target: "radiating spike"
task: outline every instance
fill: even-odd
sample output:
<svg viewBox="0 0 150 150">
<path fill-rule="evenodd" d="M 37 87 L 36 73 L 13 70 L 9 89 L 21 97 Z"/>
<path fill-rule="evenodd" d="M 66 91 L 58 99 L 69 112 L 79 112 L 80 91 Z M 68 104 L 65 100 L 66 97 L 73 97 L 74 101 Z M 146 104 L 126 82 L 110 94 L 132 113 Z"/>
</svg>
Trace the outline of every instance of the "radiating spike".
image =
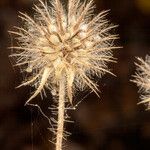
<svg viewBox="0 0 150 150">
<path fill-rule="evenodd" d="M 47 82 L 47 80 L 51 72 L 51 69 L 48 67 L 44 69 L 40 83 L 39 87 L 38 87 L 33 95 L 29 98 L 25 104 L 26 105 L 28 103 L 39 94 L 44 87 L 46 82 Z"/>
</svg>

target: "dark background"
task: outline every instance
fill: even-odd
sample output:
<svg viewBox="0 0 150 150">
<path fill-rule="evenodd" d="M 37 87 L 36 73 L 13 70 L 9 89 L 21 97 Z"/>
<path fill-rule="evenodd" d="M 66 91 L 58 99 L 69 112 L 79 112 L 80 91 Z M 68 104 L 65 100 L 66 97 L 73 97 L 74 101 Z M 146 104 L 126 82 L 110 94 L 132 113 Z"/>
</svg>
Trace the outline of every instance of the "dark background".
<svg viewBox="0 0 150 150">
<path fill-rule="evenodd" d="M 107 9 L 112 9 L 108 17 L 114 24 L 118 24 L 120 26 L 115 30 L 121 36 L 118 45 L 123 46 L 123 49 L 114 51 L 114 56 L 119 59 L 117 64 L 111 64 L 110 66 L 117 77 L 113 77 L 110 75 L 106 75 L 99 81 L 100 89 L 100 99 L 93 93 L 87 96 L 78 107 L 78 109 L 70 113 L 71 117 L 75 122 L 74 124 L 68 124 L 66 127 L 68 131 L 73 132 L 66 142 L 64 150 L 146 150 L 150 148 L 150 112 L 145 110 L 144 105 L 137 105 L 139 98 L 138 90 L 136 86 L 128 80 L 132 78 L 131 76 L 135 71 L 134 61 L 136 61 L 135 57 L 138 56 L 144 58 L 146 54 L 150 54 L 150 0 L 95 0 L 97 7 L 97 12 Z M 36 108 L 24 107 L 24 103 L 29 97 L 31 92 L 29 87 L 24 87 L 16 90 L 15 87 L 20 84 L 22 80 L 22 76 L 20 73 L 18 68 L 13 68 L 8 57 L 11 51 L 6 48 L 11 45 L 11 38 L 7 31 L 12 29 L 14 25 L 19 25 L 20 21 L 18 18 L 18 11 L 26 12 L 32 16 L 32 6 L 35 1 L 29 0 L 0 0 L 0 150 L 49 150 L 53 149 L 53 145 L 48 141 L 52 136 L 47 129 L 49 126 L 46 120 L 39 113 Z M 81 100 L 88 93 L 80 93 L 75 99 L 76 102 Z M 52 98 L 50 97 L 42 101 L 47 107 L 48 101 L 52 102 Z M 36 100 L 41 102 L 40 97 L 37 97 Z"/>
</svg>

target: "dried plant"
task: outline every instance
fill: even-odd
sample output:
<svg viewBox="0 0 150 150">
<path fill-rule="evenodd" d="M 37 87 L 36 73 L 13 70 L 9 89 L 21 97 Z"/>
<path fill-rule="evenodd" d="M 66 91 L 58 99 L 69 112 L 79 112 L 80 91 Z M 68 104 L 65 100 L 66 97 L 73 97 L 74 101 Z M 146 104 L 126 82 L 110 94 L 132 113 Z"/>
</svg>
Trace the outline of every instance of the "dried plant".
<svg viewBox="0 0 150 150">
<path fill-rule="evenodd" d="M 26 104 L 30 105 L 37 106 L 44 116 L 55 125 L 52 130 L 56 136 L 56 150 L 61 150 L 63 138 L 67 132 L 64 131 L 64 123 L 66 116 L 66 110 L 69 109 L 68 103 L 72 104 L 73 97 L 77 89 L 82 90 L 89 88 L 98 95 L 98 87 L 92 78 L 95 76 L 101 77 L 105 73 L 113 74 L 108 70 L 107 63 L 110 62 L 115 62 L 111 51 L 119 47 L 114 46 L 114 41 L 119 36 L 110 34 L 110 30 L 116 27 L 108 22 L 105 17 L 109 11 L 103 11 L 96 16 L 94 16 L 94 9 L 93 0 L 81 2 L 80 0 L 68 0 L 67 6 L 63 6 L 60 0 L 51 0 L 51 7 L 39 0 L 39 4 L 34 6 L 35 14 L 34 19 L 21 12 L 19 17 L 24 21 L 24 27 L 15 27 L 17 31 L 11 31 L 9 32 L 15 35 L 18 42 L 18 46 L 12 46 L 13 52 L 11 56 L 15 58 L 16 66 L 19 66 L 22 72 L 26 73 L 26 78 L 19 87 L 29 85 L 35 88 L 34 94 L 27 100 Z M 48 118 L 42 111 L 38 105 L 31 104 L 31 100 L 39 94 L 45 93 L 45 89 L 49 89 L 57 103 L 57 106 L 49 109 L 53 109 L 55 114 L 57 113 L 57 121 L 52 118 Z"/>
<path fill-rule="evenodd" d="M 144 60 L 141 58 L 137 58 L 138 62 L 139 63 L 135 63 L 136 67 L 137 67 L 135 75 L 133 76 L 134 78 L 135 79 L 131 81 L 135 83 L 136 83 L 139 88 L 139 92 L 141 93 L 140 99 L 141 97 L 141 102 L 137 103 L 139 104 L 144 103 L 147 105 L 147 109 L 150 109 L 150 56 L 147 55 L 145 60 Z"/>
</svg>

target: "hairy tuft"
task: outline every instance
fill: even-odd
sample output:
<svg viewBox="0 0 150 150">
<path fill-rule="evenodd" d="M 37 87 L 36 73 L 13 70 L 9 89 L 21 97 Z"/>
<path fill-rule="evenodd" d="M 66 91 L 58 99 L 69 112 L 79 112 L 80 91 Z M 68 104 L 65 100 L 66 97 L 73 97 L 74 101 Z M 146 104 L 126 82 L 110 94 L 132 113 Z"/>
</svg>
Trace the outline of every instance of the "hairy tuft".
<svg viewBox="0 0 150 150">
<path fill-rule="evenodd" d="M 139 88 L 139 92 L 141 93 L 140 99 L 141 97 L 141 102 L 139 102 L 139 104 L 144 103 L 146 104 L 148 108 L 146 109 L 150 109 L 150 57 L 148 54 L 145 59 L 144 61 L 142 58 L 137 58 L 138 62 L 136 63 L 135 64 L 137 68 L 136 67 L 136 72 L 134 76 L 133 75 L 134 79 L 133 82 L 136 83 Z"/>
<path fill-rule="evenodd" d="M 106 18 L 108 11 L 102 11 L 96 16 L 93 15 L 94 9 L 93 0 L 82 2 L 79 0 L 68 0 L 68 6 L 63 6 L 60 0 L 56 0 L 50 1 L 51 7 L 39 0 L 39 4 L 34 6 L 35 14 L 33 18 L 21 12 L 19 16 L 22 20 L 25 27 L 15 27 L 15 31 L 10 31 L 10 33 L 14 34 L 18 42 L 18 45 L 11 47 L 13 50 L 12 57 L 14 57 L 16 63 L 15 65 L 20 67 L 22 72 L 26 73 L 26 78 L 23 82 L 19 87 L 29 85 L 35 88 L 35 92 L 33 94 L 29 99 L 27 103 L 37 96 L 38 94 L 43 93 L 45 88 L 49 88 L 54 96 L 58 91 L 58 85 L 63 75 L 65 79 L 66 98 L 72 103 L 73 95 L 77 88 L 81 90 L 88 87 L 98 95 L 98 89 L 97 84 L 93 81 L 93 76 L 101 77 L 103 74 L 108 73 L 112 74 L 109 70 L 107 66 L 107 62 L 115 62 L 112 54 L 112 50 L 119 48 L 114 45 L 114 40 L 119 37 L 110 33 L 111 30 L 117 26 L 111 25 Z"/>
</svg>

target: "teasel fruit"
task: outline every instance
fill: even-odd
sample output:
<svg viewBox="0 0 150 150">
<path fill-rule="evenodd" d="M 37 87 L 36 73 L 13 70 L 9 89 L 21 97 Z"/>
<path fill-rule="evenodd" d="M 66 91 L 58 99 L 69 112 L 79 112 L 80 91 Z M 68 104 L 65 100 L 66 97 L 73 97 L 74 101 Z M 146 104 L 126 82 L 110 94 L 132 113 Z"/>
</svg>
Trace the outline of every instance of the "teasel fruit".
<svg viewBox="0 0 150 150">
<path fill-rule="evenodd" d="M 98 95 L 98 86 L 94 80 L 94 76 L 101 77 L 103 74 L 108 73 L 113 75 L 107 67 L 107 62 L 117 62 L 113 57 L 112 50 L 120 48 L 114 45 L 114 40 L 118 39 L 118 35 L 112 34 L 109 32 L 117 26 L 112 24 L 105 18 L 109 11 L 101 11 L 98 15 L 94 16 L 94 4 L 92 0 L 87 1 L 73 0 L 68 0 L 67 5 L 63 5 L 60 0 L 55 0 L 49 1 L 50 5 L 40 0 L 39 1 L 38 5 L 34 5 L 35 13 L 33 19 L 24 13 L 20 13 L 20 17 L 24 23 L 24 27 L 15 27 L 15 31 L 10 31 L 10 33 L 15 35 L 19 46 L 11 46 L 12 52 L 10 56 L 14 58 L 15 62 L 15 66 L 19 66 L 22 72 L 26 74 L 26 78 L 19 87 L 29 85 L 35 88 L 35 91 L 25 104 L 32 105 L 31 101 L 39 94 L 45 93 L 45 89 L 49 89 L 58 105 L 50 109 L 55 109 L 55 114 L 57 111 L 57 120 L 51 119 L 50 120 L 55 126 L 52 130 L 56 136 L 56 150 L 61 150 L 62 148 L 63 139 L 67 133 L 64 129 L 64 124 L 66 116 L 66 110 L 68 110 L 68 104 L 73 105 L 73 97 L 78 90 L 90 89 Z"/>
<path fill-rule="evenodd" d="M 148 55 L 147 54 L 144 61 L 143 59 L 138 57 L 137 60 L 136 64 L 135 62 L 136 68 L 136 72 L 134 76 L 133 74 L 134 79 L 132 80 L 131 81 L 135 83 L 136 83 L 136 84 L 139 88 L 139 93 L 141 94 L 140 96 L 141 102 L 137 103 L 139 104 L 143 104 L 142 103 L 146 105 L 148 111 L 150 108 L 150 56 Z"/>
</svg>

